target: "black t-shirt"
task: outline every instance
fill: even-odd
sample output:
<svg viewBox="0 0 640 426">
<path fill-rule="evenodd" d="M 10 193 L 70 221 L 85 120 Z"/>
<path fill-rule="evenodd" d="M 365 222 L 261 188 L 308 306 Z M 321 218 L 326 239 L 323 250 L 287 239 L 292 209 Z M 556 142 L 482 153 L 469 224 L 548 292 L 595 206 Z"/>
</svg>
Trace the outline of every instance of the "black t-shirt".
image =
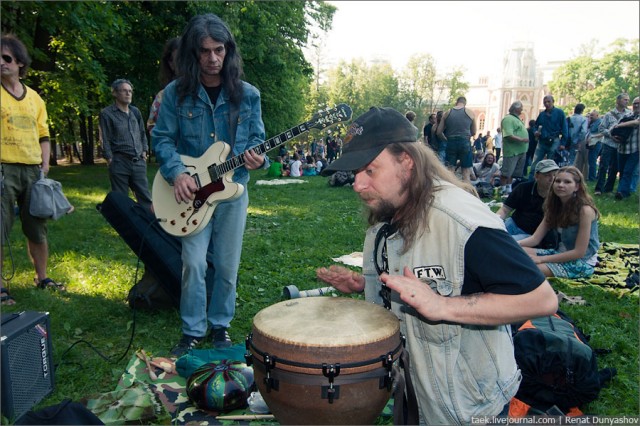
<svg viewBox="0 0 640 426">
<path fill-rule="evenodd" d="M 544 282 L 545 277 L 529 256 L 506 231 L 481 227 L 474 231 L 465 245 L 465 267 L 463 288 L 461 293 L 465 295 L 477 293 L 489 293 L 513 295 L 528 293 Z"/>
<path fill-rule="evenodd" d="M 222 89 L 222 85 L 219 85 L 214 87 L 204 86 L 206 92 L 212 104 L 212 105 L 216 105 L 217 100 Z"/>
<path fill-rule="evenodd" d="M 537 189 L 537 183 L 534 181 L 527 181 L 517 185 L 504 203 L 508 207 L 515 210 L 511 216 L 517 226 L 529 234 L 533 234 L 543 219 L 544 215 L 543 208 L 544 198 L 539 195 Z"/>
</svg>

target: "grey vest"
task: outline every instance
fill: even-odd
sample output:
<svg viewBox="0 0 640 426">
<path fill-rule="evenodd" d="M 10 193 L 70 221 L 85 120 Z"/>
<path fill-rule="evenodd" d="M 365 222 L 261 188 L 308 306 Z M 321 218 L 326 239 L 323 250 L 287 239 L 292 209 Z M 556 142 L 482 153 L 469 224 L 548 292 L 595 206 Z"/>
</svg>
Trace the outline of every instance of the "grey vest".
<svg viewBox="0 0 640 426">
<path fill-rule="evenodd" d="M 418 401 L 421 424 L 446 425 L 471 423 L 471 416 L 497 415 L 517 392 L 522 376 L 515 362 L 510 326 L 480 326 L 449 323 L 430 323 L 414 310 L 403 303 L 394 291 L 392 297 L 392 310 L 400 320 L 402 333 L 407 337 L 407 346 L 411 359 L 411 374 Z M 403 241 L 397 233 L 388 238 L 389 274 L 401 274 L 404 266 L 409 266 L 414 274 L 442 296 L 453 297 L 460 296 L 464 277 L 464 250 L 467 240 L 477 227 L 504 229 L 504 222 L 478 199 L 449 183 L 442 183 L 442 189 L 437 191 L 428 219 L 429 230 L 404 254 L 400 255 Z M 363 254 L 363 272 L 366 281 L 365 296 L 368 301 L 383 304 L 378 292 L 381 285 L 374 266 L 374 240 L 380 224 L 367 230 Z"/>
</svg>

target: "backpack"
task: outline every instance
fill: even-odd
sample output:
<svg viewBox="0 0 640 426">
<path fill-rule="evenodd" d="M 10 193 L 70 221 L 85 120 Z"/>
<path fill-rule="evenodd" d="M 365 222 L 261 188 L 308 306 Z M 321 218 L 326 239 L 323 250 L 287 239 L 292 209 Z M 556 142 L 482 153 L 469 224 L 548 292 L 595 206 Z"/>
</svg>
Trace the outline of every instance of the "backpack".
<svg viewBox="0 0 640 426">
<path fill-rule="evenodd" d="M 153 310 L 163 310 L 176 307 L 173 299 L 153 274 L 146 269 L 142 277 L 129 291 L 127 299 L 130 309 Z"/>
<path fill-rule="evenodd" d="M 633 127 L 617 127 L 610 130 L 611 137 L 612 136 L 618 137 L 616 141 L 614 138 L 614 142 L 617 142 L 621 144 L 626 144 L 634 129 Z M 627 115 L 619 120 L 618 124 L 619 124 L 637 119 L 638 118 L 632 115 Z"/>
<path fill-rule="evenodd" d="M 594 400 L 598 397 L 600 389 L 617 373 L 615 369 L 598 370 L 596 353 L 588 343 L 588 337 L 562 312 L 558 311 L 556 314 L 529 320 L 521 324 L 512 324 L 512 329 L 515 358 L 523 377 L 516 398 L 541 411 L 546 411 L 554 406 L 565 412 Z"/>
<path fill-rule="evenodd" d="M 349 171 L 336 171 L 328 180 L 329 186 L 341 186 L 350 185 L 354 183 L 355 177 L 353 173 Z"/>
<path fill-rule="evenodd" d="M 475 188 L 478 193 L 479 198 L 492 198 L 494 194 L 494 189 L 493 187 L 490 183 L 481 181 L 475 184 Z"/>
</svg>

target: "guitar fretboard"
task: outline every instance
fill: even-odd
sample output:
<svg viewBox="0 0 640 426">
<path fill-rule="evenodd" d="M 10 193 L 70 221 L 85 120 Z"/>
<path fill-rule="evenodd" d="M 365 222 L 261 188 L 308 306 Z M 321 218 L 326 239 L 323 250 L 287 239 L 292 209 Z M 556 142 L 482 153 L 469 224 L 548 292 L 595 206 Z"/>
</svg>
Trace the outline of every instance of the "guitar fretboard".
<svg viewBox="0 0 640 426">
<path fill-rule="evenodd" d="M 267 140 L 263 143 L 256 146 L 252 149 L 259 155 L 267 152 L 308 131 L 307 123 L 303 123 Z M 221 164 L 216 164 L 209 166 L 209 171 L 212 181 L 214 181 L 225 174 L 242 166 L 245 164 L 245 155 L 243 153 L 230 159 Z"/>
<path fill-rule="evenodd" d="M 351 108 L 345 104 L 341 104 L 331 110 L 326 111 L 316 114 L 311 120 L 296 126 L 267 140 L 263 143 L 254 147 L 253 150 L 260 155 L 265 153 L 308 131 L 312 128 L 317 128 L 324 129 L 331 125 L 350 119 L 352 114 Z M 208 171 L 210 175 L 212 182 L 217 180 L 227 173 L 240 167 L 245 164 L 245 157 L 243 153 L 220 164 L 215 164 L 208 166 Z"/>
</svg>

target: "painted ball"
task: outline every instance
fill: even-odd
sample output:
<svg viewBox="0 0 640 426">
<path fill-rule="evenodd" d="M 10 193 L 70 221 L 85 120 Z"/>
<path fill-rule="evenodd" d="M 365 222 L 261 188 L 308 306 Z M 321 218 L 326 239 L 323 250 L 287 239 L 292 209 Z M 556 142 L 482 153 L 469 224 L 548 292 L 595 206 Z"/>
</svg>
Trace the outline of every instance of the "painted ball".
<svg viewBox="0 0 640 426">
<path fill-rule="evenodd" d="M 223 360 L 205 364 L 196 369 L 187 380 L 186 389 L 189 399 L 200 409 L 212 411 L 229 411 L 247 406 L 247 399 L 255 387 L 253 369 L 239 361 Z"/>
</svg>

